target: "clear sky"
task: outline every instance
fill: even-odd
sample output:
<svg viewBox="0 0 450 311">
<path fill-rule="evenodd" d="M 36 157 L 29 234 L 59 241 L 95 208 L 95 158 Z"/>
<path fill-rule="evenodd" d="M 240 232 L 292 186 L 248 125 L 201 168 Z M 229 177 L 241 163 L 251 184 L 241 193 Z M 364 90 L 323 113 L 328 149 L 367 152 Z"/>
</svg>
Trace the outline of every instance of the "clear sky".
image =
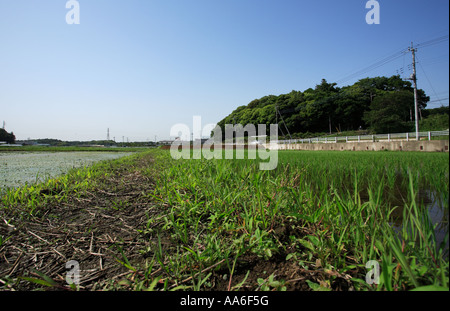
<svg viewBox="0 0 450 311">
<path fill-rule="evenodd" d="M 272 94 L 276 95 L 315 87 L 324 77 L 329 83 L 344 80 L 339 86 L 350 85 L 362 78 L 382 75 L 389 76 L 399 73 L 404 79 L 410 75 L 411 53 L 407 53 L 385 65 L 350 79 L 346 77 L 408 47 L 413 42 L 417 45 L 449 34 L 449 0 L 380 0 L 380 25 L 367 25 L 366 20 L 366 0 L 115 0 L 80 0 L 80 25 L 66 24 L 66 0 L 0 0 L 0 121 L 6 121 L 6 130 L 14 132 L 17 139 L 38 138 L 55 138 L 63 140 L 88 140 L 105 139 L 109 127 L 111 139 L 139 141 L 170 138 L 170 127 L 179 122 L 192 127 L 193 116 L 201 116 L 203 124 L 218 122 L 239 106 L 248 104 L 251 100 Z M 418 87 L 424 89 L 431 98 L 430 108 L 448 105 L 449 90 L 449 40 L 419 48 L 417 54 Z"/>
</svg>

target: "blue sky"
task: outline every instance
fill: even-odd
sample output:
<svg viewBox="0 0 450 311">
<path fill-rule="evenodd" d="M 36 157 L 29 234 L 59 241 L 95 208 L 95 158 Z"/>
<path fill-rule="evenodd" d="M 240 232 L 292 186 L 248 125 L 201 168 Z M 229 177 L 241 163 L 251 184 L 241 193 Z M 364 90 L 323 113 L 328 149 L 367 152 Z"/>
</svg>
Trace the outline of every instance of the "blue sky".
<svg viewBox="0 0 450 311">
<path fill-rule="evenodd" d="M 368 25 L 365 18 L 368 11 L 365 0 L 308 0 L 101 0 L 80 0 L 80 25 L 66 24 L 66 0 L 0 0 L 0 122 L 4 120 L 8 131 L 13 131 L 18 139 L 37 138 L 55 138 L 65 140 L 106 139 L 107 128 L 116 140 L 140 141 L 169 138 L 171 126 L 179 122 L 192 127 L 193 116 L 201 116 L 204 125 L 218 122 L 239 106 L 266 95 L 277 95 L 295 90 L 303 91 L 320 83 L 322 78 L 336 82 L 359 70 L 408 47 L 412 41 L 416 44 L 448 35 L 449 15 L 449 0 L 379 0 L 381 19 L 379 25 Z M 449 45 L 447 40 L 441 43 L 421 48 L 417 52 L 418 85 L 432 98 L 429 107 L 448 105 L 449 65 Z M 389 76 L 399 73 L 404 77 L 410 76 L 411 53 L 406 53 L 394 61 L 338 85 L 350 85 L 362 78 L 382 75 Z"/>
</svg>

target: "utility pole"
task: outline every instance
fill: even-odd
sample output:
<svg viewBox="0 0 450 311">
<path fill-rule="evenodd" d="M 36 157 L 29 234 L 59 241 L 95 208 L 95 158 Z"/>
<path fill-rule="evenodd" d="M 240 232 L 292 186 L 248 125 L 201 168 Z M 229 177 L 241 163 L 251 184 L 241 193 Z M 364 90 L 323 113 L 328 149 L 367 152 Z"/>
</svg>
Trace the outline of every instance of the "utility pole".
<svg viewBox="0 0 450 311">
<path fill-rule="evenodd" d="M 107 141 L 111 140 L 110 139 L 110 131 L 108 127 L 107 132 Z"/>
<path fill-rule="evenodd" d="M 416 140 L 419 141 L 420 140 L 419 133 L 419 118 L 418 105 L 417 84 L 416 69 L 415 52 L 418 50 L 413 47 L 413 43 L 411 43 L 411 47 L 407 49 L 409 50 L 408 51 L 412 52 L 413 64 L 413 73 L 410 79 L 411 80 L 413 81 L 414 92 L 415 112 L 415 122 L 416 136 Z"/>
</svg>

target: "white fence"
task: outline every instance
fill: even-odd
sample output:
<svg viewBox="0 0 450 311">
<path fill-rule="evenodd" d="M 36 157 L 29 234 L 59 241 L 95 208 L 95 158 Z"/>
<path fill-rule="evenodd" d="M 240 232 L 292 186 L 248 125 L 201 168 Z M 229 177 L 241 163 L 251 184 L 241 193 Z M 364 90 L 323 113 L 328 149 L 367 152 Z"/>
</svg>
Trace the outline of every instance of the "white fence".
<svg viewBox="0 0 450 311">
<path fill-rule="evenodd" d="M 402 140 L 405 141 L 410 141 L 417 140 L 415 131 L 410 133 L 379 134 L 370 135 L 350 136 L 326 137 L 320 137 L 304 139 L 277 140 L 277 144 L 281 144 L 318 143 L 334 143 L 357 142 L 369 142 Z M 432 137 L 445 136 L 449 136 L 449 129 L 444 131 L 419 132 L 419 140 L 432 140 Z"/>
</svg>

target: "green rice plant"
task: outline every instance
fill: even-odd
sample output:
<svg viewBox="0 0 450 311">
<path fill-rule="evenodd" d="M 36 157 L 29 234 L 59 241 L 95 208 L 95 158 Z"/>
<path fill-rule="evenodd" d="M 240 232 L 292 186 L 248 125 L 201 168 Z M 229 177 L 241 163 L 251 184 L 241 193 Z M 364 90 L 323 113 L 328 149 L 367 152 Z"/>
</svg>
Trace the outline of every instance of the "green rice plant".
<svg viewBox="0 0 450 311">
<path fill-rule="evenodd" d="M 324 286 L 324 285 L 313 282 L 310 280 L 306 280 L 306 282 L 310 288 L 314 291 L 330 291 L 332 290 L 328 287 Z"/>
<path fill-rule="evenodd" d="M 34 269 L 32 269 L 32 273 L 38 277 L 32 277 L 24 276 L 20 277 L 20 279 L 33 283 L 39 286 L 44 286 L 52 288 L 63 288 L 60 285 L 48 276 L 41 272 Z"/>
<path fill-rule="evenodd" d="M 120 260 L 117 256 L 116 259 L 116 261 L 123 266 L 129 270 L 135 272 L 138 270 L 134 267 L 132 265 L 129 261 L 123 250 L 123 248 L 117 243 L 113 245 L 115 245 L 117 250 L 118 250 L 122 257 Z"/>
<path fill-rule="evenodd" d="M 278 281 L 275 280 L 275 276 L 273 272 L 269 277 L 265 279 L 261 278 L 258 278 L 257 281 L 259 285 L 260 290 L 263 291 L 273 291 L 271 290 L 280 291 L 286 291 L 286 286 L 284 286 L 285 282 L 284 280 Z"/>
<path fill-rule="evenodd" d="M 193 282 L 192 290 L 196 291 L 200 291 L 201 290 L 203 285 L 207 282 L 207 280 L 211 277 L 212 273 L 208 273 L 204 278 L 200 275 L 199 274 L 196 278 L 194 274 L 192 277 L 192 284 Z"/>
</svg>

